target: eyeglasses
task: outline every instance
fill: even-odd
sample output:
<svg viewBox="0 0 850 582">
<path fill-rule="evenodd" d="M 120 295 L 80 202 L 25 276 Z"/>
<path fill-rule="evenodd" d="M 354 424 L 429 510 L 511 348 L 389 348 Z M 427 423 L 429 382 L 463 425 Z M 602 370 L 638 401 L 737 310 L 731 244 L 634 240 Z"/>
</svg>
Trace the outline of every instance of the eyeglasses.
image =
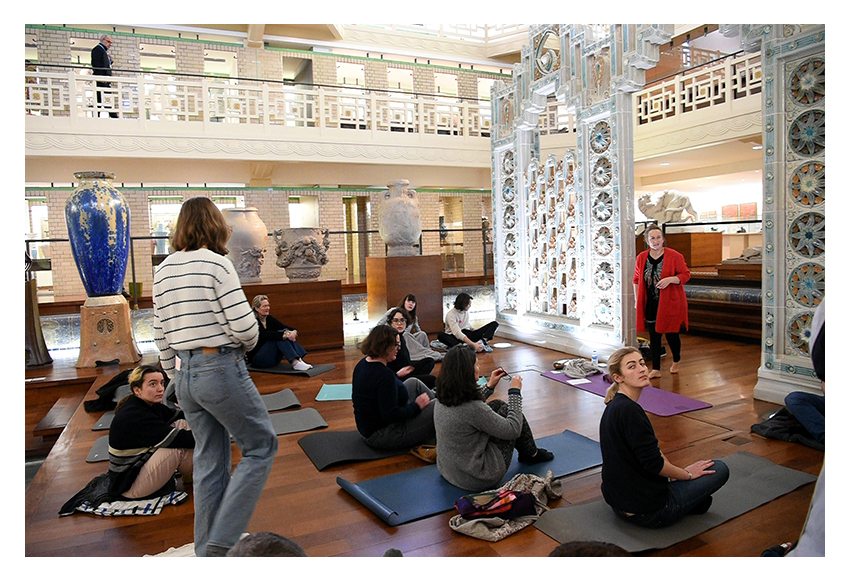
<svg viewBox="0 0 850 582">
<path fill-rule="evenodd" d="M 402 318 L 393 318 L 392 321 L 394 323 L 406 323 L 406 319 Z"/>
</svg>

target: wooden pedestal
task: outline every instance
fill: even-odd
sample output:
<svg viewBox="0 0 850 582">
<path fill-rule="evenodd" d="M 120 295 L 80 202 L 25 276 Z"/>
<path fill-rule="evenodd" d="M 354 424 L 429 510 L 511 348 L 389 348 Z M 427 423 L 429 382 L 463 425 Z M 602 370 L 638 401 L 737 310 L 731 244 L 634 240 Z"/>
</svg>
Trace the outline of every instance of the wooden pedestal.
<svg viewBox="0 0 850 582">
<path fill-rule="evenodd" d="M 307 350 L 338 348 L 344 347 L 342 293 L 341 280 L 328 281 L 244 284 L 243 289 L 249 303 L 259 294 L 268 296 L 271 308 L 271 315 L 286 325 L 298 330 L 298 342 Z"/>
<path fill-rule="evenodd" d="M 366 257 L 367 290 L 369 314 L 370 321 L 375 321 L 384 315 L 388 309 L 397 305 L 406 294 L 413 293 L 417 299 L 417 315 L 421 328 L 428 333 L 435 333 L 444 330 L 442 298 L 442 263 L 440 255 L 420 256 L 422 255 L 397 257 Z"/>
<path fill-rule="evenodd" d="M 96 367 L 98 362 L 103 363 L 111 362 L 117 359 L 119 364 L 137 363 L 141 358 L 135 342 L 132 330 L 132 321 L 128 302 L 120 294 L 100 297 L 88 297 L 81 309 L 80 352 L 76 366 L 77 368 Z"/>
<path fill-rule="evenodd" d="M 36 279 L 31 279 L 25 282 L 25 365 L 29 367 L 41 366 L 49 364 L 53 361 L 46 346 L 41 325 L 37 298 Z"/>
<path fill-rule="evenodd" d="M 683 256 L 688 267 L 711 267 L 722 261 L 722 232 L 695 232 L 693 233 L 667 233 L 666 238 L 666 246 L 680 252 Z"/>
</svg>

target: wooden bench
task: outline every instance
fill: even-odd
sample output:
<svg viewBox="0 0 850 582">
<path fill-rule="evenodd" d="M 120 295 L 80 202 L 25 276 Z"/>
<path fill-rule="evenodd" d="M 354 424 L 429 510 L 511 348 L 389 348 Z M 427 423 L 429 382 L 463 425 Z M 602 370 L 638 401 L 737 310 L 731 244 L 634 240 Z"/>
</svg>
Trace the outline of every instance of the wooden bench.
<svg viewBox="0 0 850 582">
<path fill-rule="evenodd" d="M 58 437 L 67 425 L 76 410 L 82 401 L 83 395 L 79 394 L 74 394 L 60 397 L 33 431 L 33 435 L 44 437 Z"/>
</svg>

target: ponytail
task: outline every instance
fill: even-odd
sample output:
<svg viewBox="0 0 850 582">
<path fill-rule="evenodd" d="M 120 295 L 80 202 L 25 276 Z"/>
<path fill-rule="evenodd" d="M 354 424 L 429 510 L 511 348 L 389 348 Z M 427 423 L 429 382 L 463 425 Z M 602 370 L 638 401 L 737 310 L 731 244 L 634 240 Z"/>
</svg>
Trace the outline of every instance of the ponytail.
<svg viewBox="0 0 850 582">
<path fill-rule="evenodd" d="M 621 361 L 625 356 L 631 353 L 641 353 L 637 348 L 629 346 L 616 350 L 609 358 L 607 363 L 609 372 L 605 378 L 612 383 L 606 392 L 604 403 L 607 405 L 615 396 L 619 391 L 619 384 L 614 379 L 614 375 L 622 376 Z"/>
<path fill-rule="evenodd" d="M 606 392 L 604 400 L 604 405 L 610 403 L 619 391 L 619 385 L 615 380 L 609 387 Z"/>
</svg>

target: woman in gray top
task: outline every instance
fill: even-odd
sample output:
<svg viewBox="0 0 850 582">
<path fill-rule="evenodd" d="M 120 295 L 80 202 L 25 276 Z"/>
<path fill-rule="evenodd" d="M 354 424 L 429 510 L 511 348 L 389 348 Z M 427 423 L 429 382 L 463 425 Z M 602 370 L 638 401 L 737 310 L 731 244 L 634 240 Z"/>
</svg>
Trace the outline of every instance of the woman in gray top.
<svg viewBox="0 0 850 582">
<path fill-rule="evenodd" d="M 437 402 L 434 411 L 434 421 L 437 437 L 437 465 L 441 474 L 447 481 L 460 488 L 476 491 L 491 489 L 500 483 L 510 466 L 514 449 L 518 450 L 520 463 L 531 464 L 549 461 L 555 457 L 552 453 L 536 446 L 532 432 L 522 412 L 522 377 L 512 376 L 507 403 L 498 399 L 486 402 L 498 383 L 507 373 L 500 368 L 492 372 L 487 383 L 480 388 L 476 380 L 481 374 L 475 351 L 464 345 L 459 345 L 450 349 L 445 356 L 436 385 Z"/>
</svg>

